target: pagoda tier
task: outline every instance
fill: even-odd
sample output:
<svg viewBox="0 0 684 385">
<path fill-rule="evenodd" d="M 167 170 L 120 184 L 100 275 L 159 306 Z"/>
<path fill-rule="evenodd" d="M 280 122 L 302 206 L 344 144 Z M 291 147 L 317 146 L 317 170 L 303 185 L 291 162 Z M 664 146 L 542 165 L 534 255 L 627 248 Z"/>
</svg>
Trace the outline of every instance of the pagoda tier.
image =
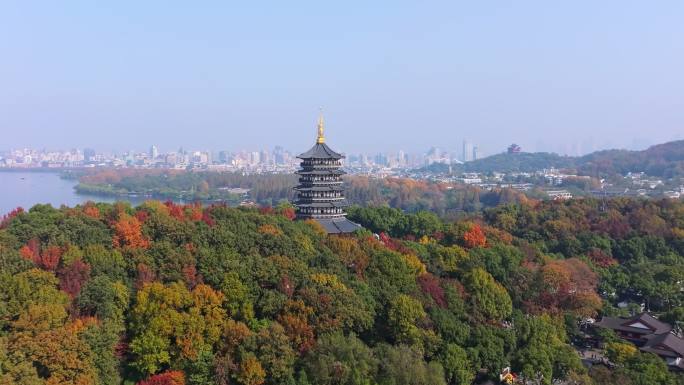
<svg viewBox="0 0 684 385">
<path fill-rule="evenodd" d="M 308 187 L 298 186 L 294 188 L 295 190 L 300 191 L 343 191 L 344 187 L 340 185 L 336 185 L 330 186 L 327 185 L 323 186 L 318 186 Z"/>
<path fill-rule="evenodd" d="M 295 189 L 297 193 L 297 198 L 295 202 L 298 219 L 313 219 L 320 223 L 329 233 L 345 233 L 352 232 L 362 227 L 346 219 L 345 209 L 348 205 L 344 195 L 343 181 L 341 177 L 346 173 L 340 169 L 342 165 L 340 161 L 344 156 L 334 151 L 326 145 L 323 135 L 323 120 L 320 116 L 318 124 L 318 137 L 315 145 L 307 151 L 299 155 L 301 169 L 296 172 L 299 177 L 299 184 Z"/>
</svg>

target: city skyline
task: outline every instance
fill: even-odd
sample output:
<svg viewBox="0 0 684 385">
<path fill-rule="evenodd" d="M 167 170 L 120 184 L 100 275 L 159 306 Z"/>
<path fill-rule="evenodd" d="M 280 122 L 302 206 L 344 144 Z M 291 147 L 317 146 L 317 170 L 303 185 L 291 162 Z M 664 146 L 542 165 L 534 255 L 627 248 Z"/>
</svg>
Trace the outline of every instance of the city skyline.
<svg viewBox="0 0 684 385">
<path fill-rule="evenodd" d="M 7 148 L 0 148 L 0 155 L 15 152 L 36 152 L 46 154 L 76 152 L 82 154 L 88 152 L 95 152 L 99 155 L 116 157 L 137 154 L 149 154 L 152 159 L 160 155 L 183 152 L 190 153 L 197 152 L 208 153 L 210 157 L 220 157 L 222 153 L 234 155 L 260 153 L 266 152 L 273 153 L 283 151 L 291 155 L 300 150 L 286 148 L 280 144 L 266 145 L 256 148 L 221 148 L 217 149 L 199 148 L 186 143 L 166 148 L 152 144 L 145 149 L 138 144 L 124 147 L 124 149 L 118 150 L 103 148 L 69 146 L 61 148 L 42 146 L 19 146 Z M 341 152 L 353 157 L 366 157 L 371 158 L 409 155 L 413 157 L 417 156 L 426 159 L 425 163 L 434 163 L 435 158 L 441 162 L 446 158 L 451 162 L 467 162 L 507 152 L 507 146 L 488 153 L 483 151 L 481 144 L 464 139 L 460 144 L 448 146 L 439 146 L 433 145 L 423 150 L 413 151 L 406 151 L 402 149 Z M 545 143 L 537 143 L 536 147 L 519 146 L 519 142 L 513 144 L 522 148 L 522 152 L 537 153 L 541 152 L 552 153 L 564 156 L 583 156 L 597 151 L 618 149 L 619 150 L 643 150 L 653 145 L 659 144 L 643 139 L 639 140 L 634 139 L 631 146 L 623 147 L 609 147 L 599 148 L 590 140 L 585 140 L 561 143 L 547 149 Z"/>
</svg>

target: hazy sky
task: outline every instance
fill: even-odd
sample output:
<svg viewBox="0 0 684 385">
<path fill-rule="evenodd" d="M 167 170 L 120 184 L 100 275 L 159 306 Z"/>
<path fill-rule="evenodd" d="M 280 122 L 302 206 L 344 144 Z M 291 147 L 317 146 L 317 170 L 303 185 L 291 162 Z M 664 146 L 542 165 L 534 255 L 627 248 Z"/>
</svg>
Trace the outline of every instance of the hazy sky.
<svg viewBox="0 0 684 385">
<path fill-rule="evenodd" d="M 527 150 L 584 151 L 593 147 L 645 145 L 684 137 L 684 1 L 548 1 L 310 1 L 196 1 L 4 1 L 0 2 L 0 149 L 23 146 L 61 148 L 90 146 L 98 150 L 144 149 L 155 143 L 163 150 L 184 148 L 225 149 L 268 149 L 279 143 L 292 151 L 306 150 L 313 142 L 319 105 L 325 108 L 328 141 L 334 149 L 347 153 L 386 150 L 424 151 L 431 145 L 458 151 L 464 138 L 493 154 L 515 140 Z"/>
</svg>

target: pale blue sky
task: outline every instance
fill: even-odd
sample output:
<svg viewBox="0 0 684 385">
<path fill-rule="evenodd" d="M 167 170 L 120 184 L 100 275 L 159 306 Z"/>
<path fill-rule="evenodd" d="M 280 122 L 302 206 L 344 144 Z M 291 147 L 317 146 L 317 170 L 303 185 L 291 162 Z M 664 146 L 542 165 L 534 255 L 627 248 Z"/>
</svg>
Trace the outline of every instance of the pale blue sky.
<svg viewBox="0 0 684 385">
<path fill-rule="evenodd" d="M 458 151 L 464 137 L 493 154 L 515 140 L 526 149 L 562 150 L 564 146 L 600 147 L 663 142 L 684 136 L 684 1 L 447 1 L 431 2 L 377 1 L 314 2 L 290 1 L 197 1 L 19 1 L 0 1 L 0 147 L 33 146 L 60 148 L 91 146 L 99 150 L 144 149 L 155 143 L 163 150 L 185 147 L 214 149 L 271 148 L 278 143 L 294 151 L 305 150 L 314 140 L 317 108 L 324 106 L 328 123 L 328 139 L 334 149 L 349 153 L 380 150 L 422 151 L 433 145 Z"/>
</svg>

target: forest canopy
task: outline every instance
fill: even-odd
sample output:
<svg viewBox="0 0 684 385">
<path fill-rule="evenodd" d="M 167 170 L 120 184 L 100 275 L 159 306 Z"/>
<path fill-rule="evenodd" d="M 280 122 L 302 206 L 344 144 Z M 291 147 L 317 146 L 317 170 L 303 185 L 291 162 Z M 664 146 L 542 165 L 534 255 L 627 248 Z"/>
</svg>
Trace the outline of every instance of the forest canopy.
<svg viewBox="0 0 684 385">
<path fill-rule="evenodd" d="M 74 208 L 43 205 L 12 211 L 0 221 L 0 383 L 5 384 L 139 384 L 143 385 L 278 384 L 470 384 L 476 377 L 497 379 L 502 368 L 509 366 L 523 378 L 548 384 L 557 379 L 580 384 L 678 384 L 682 377 L 669 372 L 661 358 L 613 344 L 611 350 L 620 364 L 612 369 L 585 369 L 572 343 L 579 333 L 578 322 L 588 317 L 625 314 L 617 302 L 642 303 L 674 324 L 683 321 L 684 292 L 680 288 L 684 273 L 684 203 L 672 201 L 587 200 L 504 205 L 458 221 L 445 221 L 427 210 L 410 213 L 387 207 L 355 207 L 348 216 L 366 228 L 348 236 L 327 236 L 316 222 L 293 220 L 291 207 L 233 208 L 222 206 L 179 205 L 150 200 L 141 205 L 88 203 Z"/>
</svg>

